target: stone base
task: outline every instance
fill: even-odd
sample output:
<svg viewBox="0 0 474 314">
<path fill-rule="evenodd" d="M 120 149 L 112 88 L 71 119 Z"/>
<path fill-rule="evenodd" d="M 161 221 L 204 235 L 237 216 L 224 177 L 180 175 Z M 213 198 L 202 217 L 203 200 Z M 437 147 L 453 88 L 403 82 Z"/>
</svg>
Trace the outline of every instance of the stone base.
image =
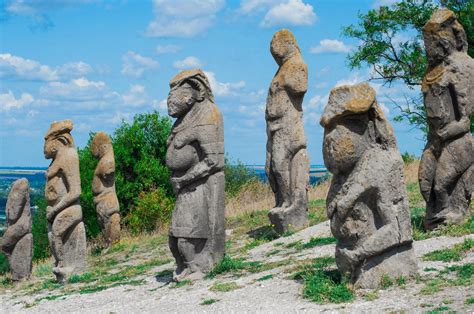
<svg viewBox="0 0 474 314">
<path fill-rule="evenodd" d="M 295 209 L 289 208 L 274 208 L 269 212 L 268 216 L 277 233 L 282 234 L 289 231 L 293 228 L 298 228 L 302 227 L 306 225 L 308 221 L 308 216 L 306 208 L 299 208 Z"/>
<path fill-rule="evenodd" d="M 86 263 L 86 237 L 84 224 L 85 223 L 81 222 L 75 226 L 63 244 L 63 258 L 62 265 L 58 265 L 52 269 L 55 275 L 58 282 L 66 282 L 70 275 L 79 273 L 85 269 Z"/>
<path fill-rule="evenodd" d="M 381 281 L 384 276 L 388 276 L 390 279 L 395 280 L 402 276 L 406 278 L 413 277 L 418 271 L 417 261 L 411 244 L 395 248 L 382 254 L 371 258 L 365 261 L 352 275 L 352 281 L 357 288 L 370 289 L 377 289 L 380 285 Z"/>
<path fill-rule="evenodd" d="M 9 258 L 9 262 L 13 281 L 18 281 L 27 279 L 30 277 L 32 269 L 33 245 L 33 237 L 31 233 L 27 234 L 17 242 L 11 256 Z"/>
</svg>

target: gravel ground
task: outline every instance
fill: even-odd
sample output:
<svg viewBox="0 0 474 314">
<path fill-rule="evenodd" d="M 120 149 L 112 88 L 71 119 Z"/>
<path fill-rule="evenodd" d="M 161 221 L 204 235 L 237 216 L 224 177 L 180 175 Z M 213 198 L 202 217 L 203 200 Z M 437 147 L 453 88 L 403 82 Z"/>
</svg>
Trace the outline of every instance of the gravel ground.
<svg viewBox="0 0 474 314">
<path fill-rule="evenodd" d="M 78 294 L 68 295 L 65 299 L 43 300 L 33 307 L 25 308 L 25 304 L 33 302 L 38 296 L 13 297 L 13 291 L 8 291 L 0 297 L 0 313 L 31 312 L 63 313 L 68 312 L 93 313 L 141 313 L 145 312 L 164 313 L 203 313 L 207 312 L 230 313 L 247 313 L 336 312 L 359 313 L 402 312 L 416 313 L 429 311 L 441 306 L 463 313 L 474 312 L 474 305 L 465 304 L 466 299 L 474 296 L 473 286 L 455 286 L 445 288 L 435 294 L 427 295 L 420 294 L 420 290 L 425 284 L 411 281 L 404 287 L 393 286 L 387 289 L 378 291 L 378 298 L 368 302 L 360 295 L 352 303 L 322 305 L 311 302 L 301 297 L 302 284 L 294 280 L 287 279 L 288 273 L 282 272 L 293 265 L 288 265 L 263 272 L 235 278 L 229 276 L 211 280 L 203 280 L 184 287 L 176 288 L 169 284 L 169 278 L 144 277 L 147 283 L 139 286 L 120 286 L 95 293 L 82 295 Z M 281 238 L 252 249 L 249 253 L 250 260 L 270 262 L 289 258 L 302 259 L 334 255 L 334 245 L 327 245 L 300 251 L 284 248 L 288 244 L 298 240 L 307 241 L 312 237 L 330 236 L 329 225 L 325 222 L 301 231 L 289 237 Z M 474 238 L 474 234 L 463 237 L 439 237 L 415 242 L 416 253 L 419 257 L 431 251 L 448 247 L 461 242 L 466 238 Z M 419 261 L 420 273 L 423 278 L 432 274 L 423 270 L 428 267 L 440 269 L 450 265 L 461 264 L 474 261 L 474 253 L 470 252 L 462 261 L 454 263 L 430 262 Z M 234 282 L 241 288 L 228 292 L 215 292 L 208 290 L 215 282 Z M 158 271 L 173 268 L 172 263 L 155 268 L 154 271 Z M 200 305 L 206 299 L 216 299 L 215 303 L 208 305 Z M 255 280 L 269 274 L 274 275 L 271 279 L 263 281 Z M 266 255 L 276 249 L 280 250 L 279 254 Z M 281 241 L 285 244 L 274 246 Z M 357 291 L 362 296 L 365 291 Z"/>
</svg>

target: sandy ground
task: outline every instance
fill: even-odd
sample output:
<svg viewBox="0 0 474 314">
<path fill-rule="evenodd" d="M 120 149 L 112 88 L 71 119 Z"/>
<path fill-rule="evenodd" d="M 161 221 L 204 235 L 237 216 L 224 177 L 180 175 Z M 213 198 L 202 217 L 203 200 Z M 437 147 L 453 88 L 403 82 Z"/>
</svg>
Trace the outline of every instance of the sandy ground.
<svg viewBox="0 0 474 314">
<path fill-rule="evenodd" d="M 425 284 L 411 281 L 404 287 L 393 286 L 387 289 L 378 291 L 378 298 L 372 301 L 367 301 L 362 297 L 363 291 L 358 292 L 359 296 L 351 303 L 319 305 L 301 297 L 302 283 L 287 278 L 289 274 L 283 271 L 287 268 L 291 268 L 292 264 L 285 266 L 254 274 L 245 275 L 237 278 L 229 276 L 211 280 L 202 280 L 181 288 L 173 288 L 169 278 L 144 277 L 147 283 L 139 286 L 120 286 L 92 294 L 75 294 L 51 301 L 43 300 L 33 307 L 25 308 L 25 304 L 33 302 L 39 295 L 14 297 L 11 290 L 0 296 L 0 313 L 33 312 L 63 313 L 68 312 L 93 313 L 226 313 L 258 313 L 327 312 L 366 313 L 399 312 L 417 313 L 424 312 L 446 305 L 449 309 L 462 313 L 474 312 L 474 305 L 465 304 L 466 299 L 474 296 L 473 286 L 457 286 L 445 288 L 435 294 L 427 295 L 420 294 L 420 290 Z M 334 244 L 298 251 L 285 248 L 285 245 L 274 245 L 279 242 L 286 244 L 301 240 L 306 241 L 315 236 L 330 236 L 328 221 L 300 231 L 289 237 L 281 238 L 254 248 L 248 253 L 251 260 L 268 262 L 291 258 L 297 260 L 325 256 L 332 256 L 334 252 Z M 466 238 L 474 238 L 473 234 L 463 237 L 440 237 L 415 242 L 415 253 L 420 257 L 428 252 L 448 247 L 461 242 Z M 428 267 L 440 269 L 450 265 L 474 262 L 474 252 L 470 252 L 462 261 L 454 263 L 430 262 L 419 261 L 420 273 L 422 277 L 431 276 L 423 270 Z M 234 282 L 242 288 L 227 292 L 215 292 L 208 290 L 215 282 Z M 154 272 L 174 268 L 172 263 L 155 268 Z M 206 299 L 219 300 L 210 305 L 200 305 Z M 255 280 L 269 274 L 273 274 L 273 278 L 264 281 Z M 277 249 L 281 250 L 267 258 L 267 254 Z"/>
</svg>

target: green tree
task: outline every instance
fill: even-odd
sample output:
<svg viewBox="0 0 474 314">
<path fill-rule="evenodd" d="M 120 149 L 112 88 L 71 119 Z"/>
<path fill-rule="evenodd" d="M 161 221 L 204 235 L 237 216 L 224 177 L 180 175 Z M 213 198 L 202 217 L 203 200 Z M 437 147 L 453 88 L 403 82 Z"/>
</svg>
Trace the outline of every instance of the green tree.
<svg viewBox="0 0 474 314">
<path fill-rule="evenodd" d="M 225 157 L 225 166 L 224 170 L 225 176 L 225 191 L 228 197 L 232 197 L 236 195 L 240 190 L 243 186 L 254 180 L 259 180 L 255 172 L 250 170 L 239 160 L 233 161 L 227 154 Z"/>
<path fill-rule="evenodd" d="M 367 65 L 373 69 L 371 80 L 379 80 L 390 86 L 394 81 L 400 81 L 406 84 L 409 88 L 419 90 L 421 82 L 427 68 L 427 60 L 423 46 L 422 29 L 434 11 L 441 5 L 451 9 L 456 15 L 467 33 L 470 57 L 474 57 L 474 0 L 444 0 L 440 2 L 433 0 L 402 0 L 389 7 L 385 6 L 370 10 L 365 14 L 359 13 L 359 23 L 343 28 L 343 35 L 358 39 L 361 43 L 358 49 L 348 55 L 349 64 L 351 68 L 360 68 Z M 415 97 L 406 96 L 404 104 L 393 102 L 400 112 L 395 118 L 396 121 L 406 120 L 411 124 L 426 132 L 427 128 L 426 116 L 421 94 Z M 471 118 L 471 130 L 474 130 L 474 126 Z"/>
</svg>

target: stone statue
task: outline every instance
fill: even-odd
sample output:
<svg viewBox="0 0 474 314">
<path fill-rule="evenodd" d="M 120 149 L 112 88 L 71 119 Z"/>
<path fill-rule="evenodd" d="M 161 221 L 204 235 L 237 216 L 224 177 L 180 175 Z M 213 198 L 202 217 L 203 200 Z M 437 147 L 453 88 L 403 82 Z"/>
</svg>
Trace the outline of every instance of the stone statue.
<svg viewBox="0 0 474 314">
<path fill-rule="evenodd" d="M 307 90 L 307 82 L 308 78 L 307 67 L 303 59 L 295 38 L 289 30 L 284 29 L 275 33 L 272 40 L 270 50 L 279 68 L 272 81 L 268 93 L 266 109 L 267 136 L 266 159 L 266 173 L 275 196 L 276 206 L 269 212 L 269 218 L 278 233 L 287 232 L 290 226 L 301 227 L 307 223 L 307 193 L 309 178 L 309 158 L 306 148 L 306 140 L 303 123 L 302 101 Z"/>
<path fill-rule="evenodd" d="M 169 232 L 169 244 L 171 251 L 177 262 L 177 267 L 173 277 L 176 282 L 185 279 L 199 279 L 223 258 L 225 241 L 224 156 L 224 142 L 222 117 L 215 103 L 208 79 L 202 71 L 196 69 L 180 72 L 170 82 L 170 91 L 168 99 L 168 112 L 170 116 L 177 119 L 168 138 L 167 147 L 166 163 L 171 171 L 171 182 L 176 195 L 176 201 Z"/>
<path fill-rule="evenodd" d="M 6 204 L 6 211 L 7 229 L 3 236 L 1 248 L 6 255 L 9 262 L 13 281 L 18 281 L 30 278 L 32 267 L 33 245 L 33 237 L 31 232 L 32 226 L 32 220 L 30 208 L 29 184 L 27 179 L 23 178 L 15 181 L 12 186 Z"/>
<path fill-rule="evenodd" d="M 53 122 L 45 136 L 44 153 L 46 159 L 53 159 L 46 173 L 45 197 L 48 203 L 47 211 L 48 229 L 48 235 L 51 248 L 55 261 L 53 272 L 59 282 L 63 282 L 72 274 L 85 268 L 86 246 L 86 238 L 81 206 L 79 200 L 81 191 L 78 155 L 71 134 L 73 124 L 70 119 L 57 122 Z"/>
<path fill-rule="evenodd" d="M 321 124 L 325 129 L 323 147 L 324 163 L 333 176 L 327 199 L 327 214 L 331 223 L 331 231 L 338 241 L 336 248 L 336 261 L 340 272 L 351 274 L 352 282 L 357 286 L 363 288 L 376 288 L 385 274 L 394 279 L 400 276 L 409 277 L 417 272 L 417 265 L 412 246 L 412 233 L 409 208 L 403 175 L 403 161 L 397 148 L 392 129 L 377 103 L 374 90 L 366 83 L 356 85 L 337 87 L 331 91 L 328 103 L 321 118 Z"/>
<path fill-rule="evenodd" d="M 98 132 L 94 137 L 91 147 L 92 155 L 99 160 L 95 171 L 92 185 L 92 189 L 94 196 L 94 202 L 99 222 L 105 242 L 108 247 L 120 239 L 120 219 L 119 204 L 115 189 L 115 164 L 114 153 L 111 141 L 107 134 L 103 132 Z"/>
<path fill-rule="evenodd" d="M 429 66 L 423 81 L 422 88 L 429 129 L 428 141 L 422 156 L 419 171 L 419 180 L 421 192 L 427 204 L 425 224 L 426 229 L 435 229 L 439 224 L 454 223 L 459 223 L 470 216 L 470 204 L 474 183 L 474 143 L 470 128 L 470 119 L 474 109 L 474 61 L 467 53 L 468 46 L 465 31 L 456 18 L 453 12 L 447 9 L 440 9 L 434 13 L 423 29 L 425 45 Z"/>
</svg>

